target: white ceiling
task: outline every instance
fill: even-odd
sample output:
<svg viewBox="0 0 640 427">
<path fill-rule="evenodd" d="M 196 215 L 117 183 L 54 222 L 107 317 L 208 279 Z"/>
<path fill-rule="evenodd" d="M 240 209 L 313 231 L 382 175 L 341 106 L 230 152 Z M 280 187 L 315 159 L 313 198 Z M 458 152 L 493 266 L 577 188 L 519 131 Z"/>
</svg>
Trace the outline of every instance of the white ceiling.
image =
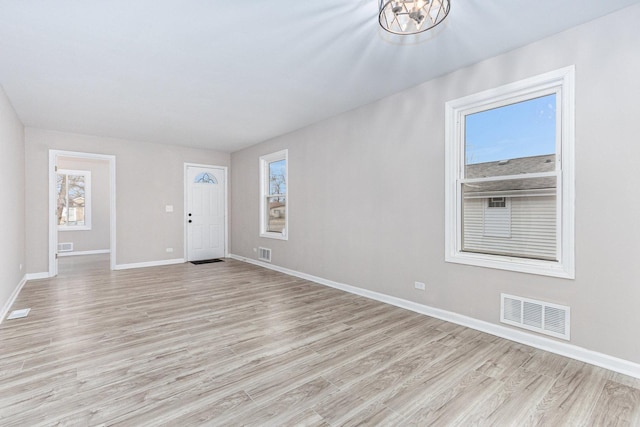
<svg viewBox="0 0 640 427">
<path fill-rule="evenodd" d="M 0 0 L 0 82 L 25 126 L 95 135 L 234 151 L 305 126 L 371 102 L 433 78 L 639 2 L 640 0 L 452 0 L 452 10 L 447 20 L 433 31 L 417 36 L 394 36 L 380 29 L 377 22 L 377 0 L 255 0 L 241 1 L 201 0 Z"/>
</svg>

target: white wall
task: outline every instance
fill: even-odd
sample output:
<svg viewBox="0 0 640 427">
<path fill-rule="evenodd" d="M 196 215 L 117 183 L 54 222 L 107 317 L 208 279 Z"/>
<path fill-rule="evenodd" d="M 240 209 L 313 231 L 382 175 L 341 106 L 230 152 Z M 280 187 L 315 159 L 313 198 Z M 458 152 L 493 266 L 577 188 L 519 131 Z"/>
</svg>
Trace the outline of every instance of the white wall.
<svg viewBox="0 0 640 427">
<path fill-rule="evenodd" d="M 91 230 L 63 230 L 58 232 L 58 243 L 68 242 L 74 244 L 74 252 L 110 250 L 110 244 L 109 199 L 110 195 L 109 176 L 109 164 L 107 160 L 66 157 L 59 157 L 57 164 L 59 169 L 91 171 Z"/>
<path fill-rule="evenodd" d="M 640 364 L 640 318 L 638 314 L 640 265 L 637 258 L 640 253 L 640 198 L 636 197 L 640 180 L 640 100 L 640 25 L 640 4 L 573 29 L 425 83 L 417 87 L 309 127 L 232 154 L 232 206 L 231 253 L 255 259 L 254 247 L 263 246 L 273 248 L 272 263 L 286 268 L 499 324 L 500 292 L 571 306 L 572 344 Z M 572 280 L 444 263 L 444 195 L 445 185 L 444 106 L 447 101 L 573 64 L 576 68 L 576 280 Z M 258 156 L 289 148 L 289 241 L 279 241 L 259 238 Z M 426 293 L 413 289 L 414 280 L 427 283 Z"/>
<path fill-rule="evenodd" d="M 25 132 L 26 150 L 26 222 L 29 226 L 26 235 L 26 247 L 30 273 L 48 272 L 48 157 L 50 149 L 116 155 L 116 264 L 120 265 L 169 260 L 184 257 L 184 163 L 189 162 L 225 166 L 229 165 L 229 154 L 208 150 L 124 140 L 26 128 Z M 174 213 L 165 213 L 165 204 L 174 206 Z M 165 248 L 174 248 L 174 253 L 167 253 Z"/>
<path fill-rule="evenodd" d="M 3 309 L 9 309 L 6 306 L 25 274 L 25 201 L 24 194 L 25 174 L 24 129 L 2 87 L 0 85 L 0 152 L 0 201 L 3 223 L 0 229 L 0 311 L 0 317 L 5 313 Z"/>
</svg>

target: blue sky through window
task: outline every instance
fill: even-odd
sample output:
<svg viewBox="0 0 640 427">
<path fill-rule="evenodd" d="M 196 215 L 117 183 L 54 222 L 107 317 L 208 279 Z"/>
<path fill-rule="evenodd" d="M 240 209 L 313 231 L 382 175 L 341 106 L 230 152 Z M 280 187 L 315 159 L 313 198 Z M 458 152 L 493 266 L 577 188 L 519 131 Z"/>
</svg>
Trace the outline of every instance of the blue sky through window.
<svg viewBox="0 0 640 427">
<path fill-rule="evenodd" d="M 549 154 L 554 154 L 556 147 L 556 95 L 553 94 L 465 116 L 465 154 L 466 164 L 472 164 Z"/>
<path fill-rule="evenodd" d="M 286 194 L 286 162 L 284 159 L 278 161 L 269 163 L 269 180 L 270 194 Z"/>
</svg>

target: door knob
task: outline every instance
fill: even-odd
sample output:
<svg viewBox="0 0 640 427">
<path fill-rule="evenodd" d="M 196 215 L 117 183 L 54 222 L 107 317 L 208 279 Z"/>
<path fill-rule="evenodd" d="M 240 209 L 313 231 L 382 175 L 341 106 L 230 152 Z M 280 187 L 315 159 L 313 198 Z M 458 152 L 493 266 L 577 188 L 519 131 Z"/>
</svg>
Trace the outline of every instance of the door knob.
<svg viewBox="0 0 640 427">
<path fill-rule="evenodd" d="M 193 214 L 189 213 L 188 216 L 191 217 L 192 215 Z"/>
<path fill-rule="evenodd" d="M 188 223 L 192 223 L 192 220 L 190 219 L 189 218 Z"/>
</svg>

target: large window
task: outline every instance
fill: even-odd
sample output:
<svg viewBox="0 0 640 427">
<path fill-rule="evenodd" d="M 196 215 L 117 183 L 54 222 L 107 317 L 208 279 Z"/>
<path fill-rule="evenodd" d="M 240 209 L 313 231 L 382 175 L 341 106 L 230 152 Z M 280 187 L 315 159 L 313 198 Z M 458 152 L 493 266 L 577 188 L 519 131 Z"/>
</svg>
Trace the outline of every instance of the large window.
<svg viewBox="0 0 640 427">
<path fill-rule="evenodd" d="M 57 197 L 57 205 L 56 210 L 58 229 L 62 231 L 65 230 L 91 230 L 91 171 L 65 170 L 61 169 L 57 171 L 57 181 L 56 185 Z"/>
<path fill-rule="evenodd" d="M 573 208 L 574 190 L 573 160 L 574 130 L 573 110 L 574 106 L 574 68 L 570 67 L 449 102 L 446 106 L 447 153 L 446 176 L 446 261 L 569 278 L 574 278 Z"/>
<path fill-rule="evenodd" d="M 260 229 L 260 236 L 281 239 L 287 240 L 288 210 L 288 197 L 287 150 L 285 150 L 260 157 L 261 190 L 260 213 L 261 220 Z"/>
</svg>

